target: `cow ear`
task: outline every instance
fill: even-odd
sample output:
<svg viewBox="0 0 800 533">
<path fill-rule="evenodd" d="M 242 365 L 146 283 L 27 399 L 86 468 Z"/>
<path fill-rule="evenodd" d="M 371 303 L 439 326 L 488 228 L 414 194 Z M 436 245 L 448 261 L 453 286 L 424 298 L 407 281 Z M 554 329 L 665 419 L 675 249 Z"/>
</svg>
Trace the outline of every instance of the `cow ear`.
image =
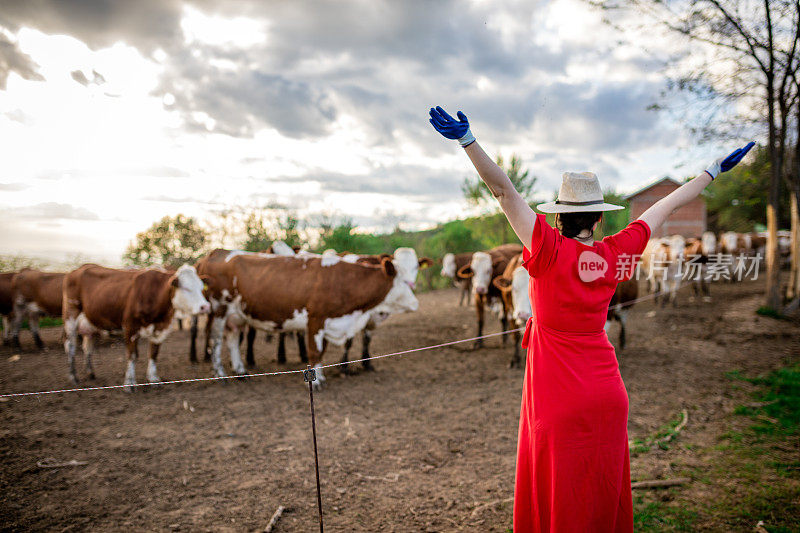
<svg viewBox="0 0 800 533">
<path fill-rule="evenodd" d="M 393 259 L 393 255 L 391 254 L 386 253 L 382 253 L 379 255 L 379 259 L 382 261 L 384 259 L 394 260 Z"/>
<path fill-rule="evenodd" d="M 470 265 L 465 265 L 459 269 L 456 274 L 456 276 L 460 279 L 467 279 L 473 276 L 473 272 Z"/>
<path fill-rule="evenodd" d="M 397 273 L 396 269 L 391 259 L 387 258 L 383 258 L 381 262 L 381 266 L 386 274 L 390 277 L 395 277 Z"/>
<path fill-rule="evenodd" d="M 422 257 L 418 262 L 419 268 L 427 268 L 433 265 L 434 263 L 432 259 L 426 257 Z"/>
<path fill-rule="evenodd" d="M 292 248 L 295 253 L 298 253 L 303 248 L 299 245 L 296 245 L 292 247 Z"/>
<path fill-rule="evenodd" d="M 506 278 L 502 277 L 497 277 L 492 280 L 492 284 L 499 290 L 504 292 L 508 290 L 511 285 L 511 281 Z"/>
<path fill-rule="evenodd" d="M 170 280 L 170 283 L 172 287 L 178 288 L 180 285 L 178 277 L 175 275 L 173 275 Z"/>
</svg>

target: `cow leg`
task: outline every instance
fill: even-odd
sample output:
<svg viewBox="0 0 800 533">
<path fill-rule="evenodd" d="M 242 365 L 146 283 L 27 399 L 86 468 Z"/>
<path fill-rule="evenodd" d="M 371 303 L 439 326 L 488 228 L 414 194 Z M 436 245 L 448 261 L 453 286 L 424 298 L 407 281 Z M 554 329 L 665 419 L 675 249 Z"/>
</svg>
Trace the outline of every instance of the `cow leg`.
<svg viewBox="0 0 800 533">
<path fill-rule="evenodd" d="M 95 373 L 93 367 L 92 361 L 92 357 L 94 350 L 95 333 L 91 333 L 89 334 L 83 335 L 83 350 L 86 360 L 86 368 L 88 379 L 95 379 Z"/>
<path fill-rule="evenodd" d="M 342 374 L 347 375 L 351 374 L 351 373 L 348 367 L 348 355 L 353 343 L 353 338 L 351 337 L 346 340 L 344 345 L 343 356 L 340 362 L 340 370 Z"/>
<path fill-rule="evenodd" d="M 15 303 L 13 314 L 11 337 L 11 345 L 16 348 L 19 349 L 21 346 L 19 339 L 19 334 L 22 324 L 23 319 L 25 315 L 25 310 L 23 305 L 18 305 Z"/>
<path fill-rule="evenodd" d="M 65 330 L 65 340 L 64 345 L 68 363 L 68 377 L 71 383 L 76 384 L 78 382 L 75 370 L 75 365 L 74 361 L 77 343 L 77 317 L 67 315 L 64 320 Z"/>
<path fill-rule="evenodd" d="M 176 318 L 177 324 L 177 329 L 180 331 L 184 330 L 183 329 L 183 319 L 179 318 L 177 320 Z"/>
<path fill-rule="evenodd" d="M 281 331 L 278 335 L 277 360 L 278 364 L 285 364 L 286 362 L 285 337 L 286 333 Z"/>
<path fill-rule="evenodd" d="M 519 331 L 514 331 L 514 352 L 511 360 L 509 364 L 509 368 L 520 368 L 520 349 L 521 335 Z"/>
<path fill-rule="evenodd" d="M 153 383 L 157 383 L 161 381 L 161 380 L 157 374 L 156 360 L 160 349 L 160 344 L 158 344 L 151 342 L 149 349 L 149 355 L 147 371 L 147 378 L 148 382 Z"/>
<path fill-rule="evenodd" d="M 619 338 L 620 350 L 624 349 L 626 345 L 626 324 L 627 310 L 622 310 L 617 315 L 620 325 L 620 331 Z"/>
<path fill-rule="evenodd" d="M 308 362 L 315 370 L 316 376 L 314 381 L 312 381 L 312 387 L 316 390 L 320 389 L 326 380 L 321 367 L 321 360 L 326 344 L 323 331 L 324 321 L 317 318 L 309 318 L 306 334 L 306 341 L 308 353 Z"/>
<path fill-rule="evenodd" d="M 373 371 L 374 367 L 370 359 L 370 355 L 369 348 L 371 340 L 372 334 L 372 330 L 368 328 L 363 329 L 362 342 L 362 366 L 365 371 Z"/>
<path fill-rule="evenodd" d="M 297 331 L 299 332 L 295 332 L 298 344 L 299 356 L 302 363 L 308 363 L 308 357 L 307 350 L 306 346 L 305 333 Z"/>
<path fill-rule="evenodd" d="M 133 392 L 136 385 L 136 377 L 135 364 L 138 357 L 138 344 L 137 339 L 133 338 L 131 334 L 125 331 L 127 359 L 127 368 L 124 381 L 124 392 Z"/>
<path fill-rule="evenodd" d="M 39 321 L 41 314 L 34 311 L 31 311 L 28 316 L 29 327 L 34 341 L 38 350 L 44 350 L 44 344 L 40 336 L 39 329 Z"/>
<path fill-rule="evenodd" d="M 204 353 L 204 362 L 212 362 L 213 359 L 212 354 L 213 348 L 212 343 L 214 339 L 214 335 L 212 331 L 212 328 L 214 316 L 209 313 L 206 323 L 205 333 L 206 335 Z"/>
<path fill-rule="evenodd" d="M 3 329 L 2 344 L 7 345 L 11 337 L 10 330 L 10 321 L 6 315 L 2 315 L 2 322 Z"/>
<path fill-rule="evenodd" d="M 504 306 L 502 313 L 503 312 L 501 319 L 501 331 L 506 331 L 508 328 L 508 323 L 506 311 Z M 502 335 L 501 343 L 503 347 L 507 346 L 507 335 Z"/>
<path fill-rule="evenodd" d="M 211 360 L 215 376 L 222 377 L 226 376 L 221 360 L 221 355 L 223 339 L 225 332 L 225 328 L 226 316 L 210 316 L 207 334 L 207 344 L 210 340 L 211 350 L 206 352 Z"/>
<path fill-rule="evenodd" d="M 475 297 L 475 304 L 477 319 L 477 330 L 476 337 L 482 337 L 483 333 L 484 317 L 484 303 L 480 295 L 476 294 Z M 483 339 L 479 338 L 474 342 L 473 349 L 481 348 L 483 345 Z"/>
<path fill-rule="evenodd" d="M 229 328 L 225 335 L 226 339 L 226 343 L 229 351 L 233 373 L 240 375 L 246 375 L 247 372 L 242 361 L 239 346 L 239 341 L 243 332 L 243 329 L 236 328 Z M 239 330 L 239 335 L 235 334 L 237 329 Z"/>
<path fill-rule="evenodd" d="M 196 352 L 196 341 L 198 330 L 198 315 L 193 315 L 191 320 L 190 331 L 190 347 L 189 360 L 192 365 L 198 363 Z"/>
<path fill-rule="evenodd" d="M 246 366 L 251 368 L 255 366 L 254 353 L 254 344 L 256 336 L 257 330 L 252 326 L 248 328 L 247 336 L 246 361 Z"/>
</svg>

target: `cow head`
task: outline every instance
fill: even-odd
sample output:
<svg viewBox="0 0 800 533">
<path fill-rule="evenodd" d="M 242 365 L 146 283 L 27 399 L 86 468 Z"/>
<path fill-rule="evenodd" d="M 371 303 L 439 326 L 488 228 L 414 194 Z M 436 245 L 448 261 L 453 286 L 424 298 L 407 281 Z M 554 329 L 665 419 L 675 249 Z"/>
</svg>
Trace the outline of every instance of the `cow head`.
<svg viewBox="0 0 800 533">
<path fill-rule="evenodd" d="M 472 257 L 469 267 L 471 273 L 473 290 L 476 294 L 483 295 L 487 294 L 489 286 L 492 280 L 493 266 L 492 258 L 488 253 L 482 252 L 475 252 Z M 459 272 L 460 275 L 466 269 L 463 268 Z"/>
<path fill-rule="evenodd" d="M 520 266 L 514 269 L 511 287 L 512 292 L 513 310 L 513 318 L 519 325 L 523 324 L 532 317 L 532 310 L 529 293 L 529 283 L 530 277 L 525 268 Z"/>
<path fill-rule="evenodd" d="M 376 313 L 385 313 L 390 314 L 404 312 L 412 312 L 418 309 L 419 303 L 412 290 L 411 286 L 405 280 L 401 278 L 393 260 L 385 257 L 381 262 L 381 266 L 388 277 L 392 278 L 392 286 L 385 298 L 374 311 Z"/>
<path fill-rule="evenodd" d="M 709 256 L 716 253 L 717 241 L 716 237 L 714 233 L 709 231 L 707 231 L 702 234 L 701 240 L 702 244 L 702 251 L 703 255 Z"/>
<path fill-rule="evenodd" d="M 451 278 L 455 278 L 456 274 L 456 268 L 455 255 L 452 253 L 446 253 L 442 260 L 441 276 Z"/>
<path fill-rule="evenodd" d="M 204 283 L 198 275 L 195 267 L 185 264 L 180 267 L 171 278 L 171 283 L 174 288 L 172 299 L 173 308 L 180 313 L 187 315 L 192 315 L 200 313 L 208 313 L 210 310 L 210 304 L 203 295 Z"/>
<path fill-rule="evenodd" d="M 416 252 L 413 248 L 402 247 L 395 250 L 393 257 L 393 263 L 396 268 L 398 277 L 410 286 L 412 290 L 415 289 L 418 272 L 420 268 L 426 268 L 433 264 L 432 260 L 428 258 L 418 259 Z"/>
<path fill-rule="evenodd" d="M 275 240 L 272 244 L 269 249 L 270 253 L 281 256 L 292 256 L 296 255 L 296 251 L 291 247 L 283 241 L 279 240 Z"/>
</svg>

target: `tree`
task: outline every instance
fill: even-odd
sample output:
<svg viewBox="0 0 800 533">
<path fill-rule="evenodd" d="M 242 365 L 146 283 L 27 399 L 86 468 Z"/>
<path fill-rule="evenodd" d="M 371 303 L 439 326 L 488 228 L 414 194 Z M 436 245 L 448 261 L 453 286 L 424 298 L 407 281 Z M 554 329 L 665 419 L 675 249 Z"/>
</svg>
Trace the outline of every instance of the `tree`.
<svg viewBox="0 0 800 533">
<path fill-rule="evenodd" d="M 496 157 L 496 163 L 508 176 L 514 187 L 526 201 L 530 201 L 537 180 L 535 176 L 530 175 L 528 170 L 522 168 L 522 161 L 516 154 L 512 154 L 507 166 L 501 154 Z M 499 209 L 490 190 L 480 177 L 474 178 L 465 178 L 462 188 L 462 193 L 469 204 L 494 212 Z M 510 227 L 504 218 L 499 216 L 497 226 L 501 242 L 508 242 Z"/>
<path fill-rule="evenodd" d="M 123 257 L 124 263 L 137 266 L 160 265 L 172 268 L 176 268 L 185 263 L 192 263 L 205 253 L 208 237 L 207 231 L 201 227 L 195 218 L 179 214 L 173 217 L 166 216 L 154 224 L 147 230 L 138 234 L 135 239 L 128 247 Z"/>
<path fill-rule="evenodd" d="M 793 109 L 798 103 L 797 71 L 799 66 L 800 4 L 797 0 L 769 0 L 747 2 L 735 0 L 680 0 L 673 2 L 658 0 L 587 0 L 608 12 L 629 10 L 645 16 L 651 26 L 662 28 L 669 34 L 683 37 L 692 46 L 683 57 L 689 60 L 673 62 L 679 73 L 674 82 L 673 87 L 689 92 L 700 100 L 715 104 L 716 108 L 707 114 L 692 130 L 703 138 L 718 137 L 739 137 L 754 125 L 767 133 L 767 151 L 770 163 L 770 178 L 767 193 L 766 219 L 768 228 L 766 305 L 777 310 L 781 303 L 779 258 L 777 240 L 781 183 L 785 178 L 785 164 L 787 157 L 787 134 Z"/>
<path fill-rule="evenodd" d="M 261 211 L 254 211 L 247 215 L 243 222 L 244 226 L 245 240 L 241 248 L 246 251 L 261 252 L 266 251 L 270 246 L 274 239 L 267 226 L 267 223 Z"/>
</svg>

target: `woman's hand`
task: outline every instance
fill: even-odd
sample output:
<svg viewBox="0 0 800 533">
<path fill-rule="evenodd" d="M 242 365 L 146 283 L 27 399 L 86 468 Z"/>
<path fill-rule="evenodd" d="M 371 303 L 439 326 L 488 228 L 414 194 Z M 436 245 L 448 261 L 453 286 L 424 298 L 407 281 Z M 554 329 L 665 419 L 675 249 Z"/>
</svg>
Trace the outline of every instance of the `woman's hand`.
<svg viewBox="0 0 800 533">
<path fill-rule="evenodd" d="M 749 151 L 754 146 L 755 142 L 752 141 L 745 146 L 734 151 L 725 158 L 721 158 L 714 161 L 705 171 L 711 176 L 712 181 L 722 172 L 726 172 L 734 168 Z"/>
<path fill-rule="evenodd" d="M 431 108 L 429 112 L 430 117 L 429 121 L 440 134 L 449 139 L 458 140 L 463 148 L 475 141 L 475 137 L 471 133 L 467 117 L 460 111 L 457 112 L 458 121 L 449 115 L 442 107 L 438 106 L 435 108 Z"/>
</svg>

